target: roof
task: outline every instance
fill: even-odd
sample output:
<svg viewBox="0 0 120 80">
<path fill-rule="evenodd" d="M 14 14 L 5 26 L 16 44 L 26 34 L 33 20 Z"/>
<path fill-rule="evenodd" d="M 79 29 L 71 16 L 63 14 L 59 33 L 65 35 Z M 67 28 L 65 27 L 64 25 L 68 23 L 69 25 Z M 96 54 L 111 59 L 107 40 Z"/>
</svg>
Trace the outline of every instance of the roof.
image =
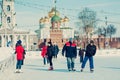
<svg viewBox="0 0 120 80">
<path fill-rule="evenodd" d="M 60 22 L 61 18 L 59 16 L 55 15 L 51 18 L 51 22 Z"/>
</svg>

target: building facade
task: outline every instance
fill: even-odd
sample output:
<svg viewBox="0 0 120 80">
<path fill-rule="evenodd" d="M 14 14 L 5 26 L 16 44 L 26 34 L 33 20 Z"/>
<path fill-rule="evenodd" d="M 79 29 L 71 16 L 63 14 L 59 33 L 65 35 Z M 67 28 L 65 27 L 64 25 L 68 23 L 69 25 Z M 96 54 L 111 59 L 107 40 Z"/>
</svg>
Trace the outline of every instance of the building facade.
<svg viewBox="0 0 120 80">
<path fill-rule="evenodd" d="M 14 0 L 2 0 L 1 6 L 2 10 L 1 20 L 2 22 L 0 23 L 2 23 L 0 27 L 0 47 L 8 47 L 10 46 L 14 48 L 15 50 L 15 45 L 18 40 L 21 40 L 22 42 L 22 44 L 26 50 L 36 50 L 37 48 L 37 43 L 38 41 L 37 34 L 31 31 L 27 30 L 22 30 L 18 29 L 17 25 L 16 24 L 16 17 L 15 19 L 16 13 L 14 9 Z"/>
</svg>

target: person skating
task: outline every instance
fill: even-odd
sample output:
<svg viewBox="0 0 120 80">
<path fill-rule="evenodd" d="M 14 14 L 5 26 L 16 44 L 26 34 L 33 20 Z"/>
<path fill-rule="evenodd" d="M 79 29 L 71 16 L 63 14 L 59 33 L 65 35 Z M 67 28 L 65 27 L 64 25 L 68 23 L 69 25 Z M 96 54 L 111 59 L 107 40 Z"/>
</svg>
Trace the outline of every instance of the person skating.
<svg viewBox="0 0 120 80">
<path fill-rule="evenodd" d="M 83 61 L 84 55 L 84 49 L 81 49 L 80 47 L 79 51 L 80 63 L 84 62 Z"/>
<path fill-rule="evenodd" d="M 89 58 L 90 71 L 91 72 L 95 71 L 94 70 L 93 56 L 96 54 L 96 46 L 94 45 L 94 41 L 92 40 L 91 39 L 90 44 L 87 45 L 86 50 L 85 56 L 81 66 L 81 72 L 83 72 L 83 70 L 85 67 L 87 61 Z"/>
<path fill-rule="evenodd" d="M 53 70 L 53 64 L 52 59 L 54 55 L 53 47 L 51 42 L 48 42 L 47 46 L 48 44 L 47 49 L 47 54 L 46 54 L 48 58 L 50 64 L 50 68 L 47 70 Z"/>
<path fill-rule="evenodd" d="M 75 42 L 74 44 L 72 38 L 70 38 L 68 42 L 66 42 L 62 50 L 62 54 L 64 57 L 64 53 L 65 51 L 65 56 L 67 60 L 67 65 L 68 71 L 76 71 L 74 68 L 75 63 L 75 59 L 77 56 L 77 50 Z"/>
<path fill-rule="evenodd" d="M 47 51 L 47 46 L 45 42 L 43 48 L 42 46 L 41 56 L 43 57 L 43 61 L 44 65 L 46 65 L 47 59 L 47 55 L 46 57 Z"/>
<path fill-rule="evenodd" d="M 24 49 L 21 44 L 23 42 L 20 40 L 18 40 L 16 44 L 16 46 L 15 50 L 17 62 L 16 65 L 16 71 L 14 71 L 19 73 L 23 71 L 21 71 L 22 64 L 24 53 Z"/>
<path fill-rule="evenodd" d="M 58 58 L 57 57 L 59 50 L 58 46 L 55 42 L 53 46 L 54 50 L 54 58 Z"/>
</svg>

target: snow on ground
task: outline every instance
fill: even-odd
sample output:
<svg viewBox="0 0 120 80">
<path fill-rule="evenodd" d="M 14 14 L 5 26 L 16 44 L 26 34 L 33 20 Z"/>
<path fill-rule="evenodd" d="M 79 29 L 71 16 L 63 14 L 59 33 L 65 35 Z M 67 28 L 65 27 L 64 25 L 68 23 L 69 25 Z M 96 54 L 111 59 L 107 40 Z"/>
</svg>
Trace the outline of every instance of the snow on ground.
<svg viewBox="0 0 120 80">
<path fill-rule="evenodd" d="M 70 72 L 67 70 L 66 63 L 66 58 L 62 56 L 61 56 L 60 52 L 57 59 L 53 59 L 54 70 L 52 71 L 48 71 L 49 65 L 50 64 L 44 65 L 43 64 L 43 60 L 40 54 L 40 51 L 28 51 L 26 54 L 25 62 L 23 67 L 22 68 L 23 73 L 18 74 L 14 73 L 15 69 L 11 72 L 12 76 L 11 75 L 7 75 L 15 78 L 12 79 L 17 80 L 120 80 L 120 75 L 119 77 L 120 71 L 120 63 L 119 65 L 120 57 L 120 50 L 118 49 L 110 49 L 108 50 L 98 50 L 96 54 L 96 56 L 94 56 L 95 69 L 94 73 L 90 73 L 89 68 L 89 64 L 87 61 L 86 67 L 83 72 L 80 72 L 80 68 L 81 64 L 79 62 L 79 58 L 78 56 L 75 62 L 75 66 L 76 70 L 75 72 Z M 10 80 L 9 78 L 8 80 Z"/>
<path fill-rule="evenodd" d="M 9 47 L 1 47 L 0 50 L 0 61 L 1 61 L 9 57 L 10 56 L 12 56 L 10 55 L 14 53 L 14 52 L 13 48 Z"/>
<path fill-rule="evenodd" d="M 53 59 L 54 70 L 52 71 L 48 71 L 49 65 L 50 64 L 44 65 L 43 64 L 43 60 L 41 56 L 40 55 L 40 51 L 34 52 L 36 51 L 28 52 L 27 53 L 25 61 L 25 64 L 22 69 L 23 73 L 14 75 L 17 76 L 16 79 L 17 80 L 120 80 L 120 75 L 119 77 L 120 71 L 120 65 L 119 63 L 120 59 L 120 55 L 119 57 L 120 51 L 118 50 L 99 50 L 101 51 L 97 51 L 97 55 L 95 56 L 94 57 L 95 69 L 94 73 L 90 73 L 89 68 L 89 64 L 87 61 L 86 69 L 85 67 L 84 72 L 80 72 L 80 68 L 81 64 L 79 62 L 79 58 L 78 56 L 75 62 L 75 64 L 76 72 L 70 72 L 67 70 L 66 63 L 66 58 L 61 56 L 61 54 L 58 55 L 58 59 Z"/>
<path fill-rule="evenodd" d="M 16 80 L 120 80 L 120 75 L 119 77 L 120 71 L 120 63 L 119 65 L 120 57 L 118 56 L 109 56 L 111 57 L 106 56 L 102 57 L 104 56 L 95 56 L 94 59 L 95 66 L 95 70 L 94 73 L 90 73 L 89 69 L 89 65 L 87 62 L 86 69 L 85 67 L 84 72 L 80 72 L 80 67 L 79 58 L 77 58 L 75 63 L 75 67 L 77 71 L 75 72 L 70 72 L 67 70 L 66 63 L 66 59 L 64 57 L 60 57 L 57 59 L 53 59 L 54 70 L 52 71 L 48 71 L 49 65 L 50 64 L 46 65 L 43 65 L 42 58 L 26 58 L 25 63 L 22 70 L 24 72 L 22 73 L 14 75 L 16 76 Z"/>
</svg>

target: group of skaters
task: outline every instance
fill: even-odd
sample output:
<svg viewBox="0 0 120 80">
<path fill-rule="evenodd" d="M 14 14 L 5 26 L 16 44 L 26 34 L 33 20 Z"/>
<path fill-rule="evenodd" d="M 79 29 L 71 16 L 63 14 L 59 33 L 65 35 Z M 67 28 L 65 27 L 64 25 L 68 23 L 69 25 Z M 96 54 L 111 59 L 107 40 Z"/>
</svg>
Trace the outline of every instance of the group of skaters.
<svg viewBox="0 0 120 80">
<path fill-rule="evenodd" d="M 45 66 L 48 62 L 50 65 L 50 66 L 49 70 L 53 70 L 53 64 L 52 60 L 53 58 L 57 58 L 58 52 L 59 52 L 59 48 L 57 44 L 54 42 L 53 45 L 51 41 L 47 42 L 44 42 L 44 44 L 42 48 L 41 55 L 43 58 L 43 62 Z"/>
<path fill-rule="evenodd" d="M 77 46 L 75 42 L 71 37 L 68 41 L 68 42 L 65 43 L 62 49 L 62 56 L 65 56 L 67 61 L 67 65 L 68 71 L 76 71 L 75 66 L 75 60 L 77 57 Z M 94 41 L 92 40 L 91 39 L 88 45 L 87 45 L 85 49 L 80 48 L 79 51 L 80 60 L 81 66 L 81 70 L 79 71 L 83 72 L 84 69 L 87 61 L 89 60 L 90 72 L 93 72 L 94 70 L 94 62 L 93 57 L 96 53 L 96 46 L 94 45 Z M 59 48 L 57 44 L 54 42 L 53 44 L 50 40 L 49 42 L 44 42 L 44 46 L 43 44 L 41 51 L 41 55 L 43 58 L 43 62 L 45 66 L 48 62 L 50 66 L 48 70 L 53 70 L 54 68 L 53 69 L 53 64 L 52 60 L 53 58 L 57 58 L 57 56 L 59 52 Z M 22 64 L 23 66 L 25 55 L 25 50 L 22 45 L 21 43 L 23 42 L 20 40 L 18 40 L 16 44 L 16 46 L 15 50 L 17 62 L 16 65 L 16 72 L 22 72 L 21 69 Z"/>
<path fill-rule="evenodd" d="M 67 61 L 67 65 L 68 71 L 76 71 L 75 66 L 75 60 L 77 57 L 77 47 L 75 41 L 74 42 L 72 38 L 70 38 L 68 42 L 65 43 L 62 49 L 62 56 L 65 56 Z M 93 56 L 96 54 L 96 46 L 94 45 L 94 41 L 92 40 L 91 39 L 88 45 L 87 45 L 85 49 L 80 48 L 79 51 L 80 60 L 81 66 L 81 70 L 80 70 L 82 73 L 84 69 L 87 61 L 89 60 L 90 68 L 90 72 L 93 72 L 94 70 Z M 57 55 L 59 51 L 59 49 L 56 43 L 51 44 L 53 43 L 51 41 L 49 42 L 44 43 L 44 46 L 42 48 L 41 54 L 43 58 L 43 63 L 46 64 L 46 62 L 50 64 L 50 66 L 48 70 L 52 70 L 54 69 L 53 66 L 52 58 L 55 57 L 57 57 Z"/>
</svg>

